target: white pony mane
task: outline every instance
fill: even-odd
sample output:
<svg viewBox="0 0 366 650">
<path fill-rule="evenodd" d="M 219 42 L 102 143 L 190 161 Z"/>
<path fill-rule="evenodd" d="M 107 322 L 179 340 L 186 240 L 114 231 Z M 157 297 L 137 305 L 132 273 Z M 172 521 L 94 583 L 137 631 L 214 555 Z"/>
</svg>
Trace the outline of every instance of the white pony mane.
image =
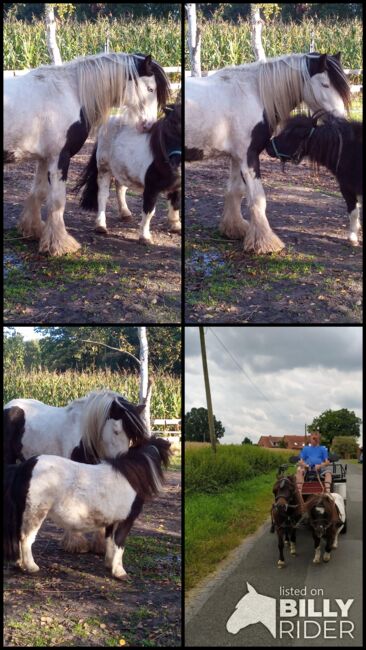
<svg viewBox="0 0 366 650">
<path fill-rule="evenodd" d="M 55 78 L 55 82 L 61 82 L 65 74 L 76 78 L 79 96 L 86 120 L 92 132 L 108 119 L 112 106 L 121 107 L 125 104 L 127 84 L 130 78 L 133 82 L 129 91 L 129 101 L 136 105 L 138 109 L 142 108 L 143 98 L 137 70 L 133 56 L 123 53 L 101 53 L 99 54 L 77 58 L 60 66 L 41 66 L 33 73 L 37 75 L 50 74 Z"/>
<path fill-rule="evenodd" d="M 75 400 L 69 403 L 65 408 L 69 411 L 82 406 L 80 425 L 81 439 L 88 453 L 96 460 L 105 456 L 104 452 L 101 435 L 104 426 L 107 420 L 110 409 L 113 402 L 120 394 L 114 391 L 107 389 L 103 389 L 90 392 L 84 397 Z"/>
<path fill-rule="evenodd" d="M 285 121 L 293 108 L 302 102 L 304 86 L 312 93 L 311 79 L 308 68 L 305 54 L 292 54 L 287 56 L 275 57 L 262 61 L 236 66 L 230 66 L 218 71 L 215 75 L 223 77 L 229 75 L 240 84 L 245 82 L 245 78 L 241 73 L 247 74 L 251 72 L 259 73 L 259 91 L 270 127 L 275 131 L 277 124 Z"/>
</svg>

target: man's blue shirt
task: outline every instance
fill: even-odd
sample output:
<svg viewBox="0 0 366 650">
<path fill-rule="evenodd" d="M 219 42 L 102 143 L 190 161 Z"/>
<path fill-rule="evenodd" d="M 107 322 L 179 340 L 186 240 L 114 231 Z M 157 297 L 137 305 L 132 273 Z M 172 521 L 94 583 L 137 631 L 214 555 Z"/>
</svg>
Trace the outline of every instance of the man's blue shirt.
<svg viewBox="0 0 366 650">
<path fill-rule="evenodd" d="M 300 454 L 300 458 L 306 462 L 311 467 L 321 463 L 328 459 L 328 451 L 326 447 L 322 446 L 315 446 L 317 447 L 310 446 L 306 446 L 301 450 Z"/>
</svg>

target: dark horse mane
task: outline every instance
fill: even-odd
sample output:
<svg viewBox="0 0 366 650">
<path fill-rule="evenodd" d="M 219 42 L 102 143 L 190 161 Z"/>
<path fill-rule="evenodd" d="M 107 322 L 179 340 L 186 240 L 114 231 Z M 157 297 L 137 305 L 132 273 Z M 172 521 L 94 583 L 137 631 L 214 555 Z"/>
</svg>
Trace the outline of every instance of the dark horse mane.
<svg viewBox="0 0 366 650">
<path fill-rule="evenodd" d="M 150 148 L 154 157 L 154 161 L 159 165 L 169 163 L 169 147 L 171 144 L 175 150 L 178 142 L 181 149 L 181 103 L 178 104 L 170 104 L 166 106 L 165 112 L 165 116 L 153 124 L 150 130 Z"/>
<path fill-rule="evenodd" d="M 159 484 L 164 482 L 162 466 L 167 467 L 172 453 L 171 448 L 171 444 L 167 439 L 151 436 L 146 443 L 138 447 L 130 447 L 127 453 L 118 455 L 114 458 L 106 460 L 114 470 L 122 474 L 129 482 L 133 488 L 142 499 L 151 498 L 159 491 Z"/>
<path fill-rule="evenodd" d="M 162 66 L 158 62 L 153 59 L 152 58 L 150 64 L 154 74 L 157 86 L 157 96 L 158 104 L 159 108 L 163 108 L 166 104 L 170 97 L 170 83 L 169 79 Z M 136 52 L 135 56 L 141 57 L 145 57 L 144 53 Z"/>
<path fill-rule="evenodd" d="M 342 99 L 347 111 L 349 110 L 351 102 L 351 92 L 349 83 L 346 75 L 340 63 L 340 54 L 334 55 L 327 54 L 325 61 L 325 69 L 329 76 L 331 83 L 339 94 Z M 311 68 L 311 58 L 325 56 L 317 52 L 312 53 L 307 55 L 308 57 L 310 70 Z"/>
<path fill-rule="evenodd" d="M 312 117 L 308 117 L 304 114 L 300 114 L 290 118 L 286 124 L 285 129 L 290 131 L 303 130 L 304 134 L 301 140 L 307 140 L 303 155 L 308 157 L 314 163 L 323 165 L 335 174 L 337 170 L 337 162 L 340 155 L 343 151 L 347 157 L 347 153 L 343 148 L 343 144 L 359 144 L 362 148 L 362 123 L 345 119 L 326 112 L 318 112 Z M 314 135 L 309 137 L 310 132 L 313 127 L 316 129 Z M 340 158 L 340 166 L 342 164 L 343 155 Z M 320 118 L 322 123 L 317 123 Z M 348 165 L 348 159 L 345 164 Z"/>
</svg>

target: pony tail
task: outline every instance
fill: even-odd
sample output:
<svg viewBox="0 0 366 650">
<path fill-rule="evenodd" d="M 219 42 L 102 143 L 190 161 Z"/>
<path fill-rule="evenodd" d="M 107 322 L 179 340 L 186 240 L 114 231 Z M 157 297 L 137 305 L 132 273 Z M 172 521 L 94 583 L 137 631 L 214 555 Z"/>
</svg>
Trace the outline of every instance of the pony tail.
<svg viewBox="0 0 366 650">
<path fill-rule="evenodd" d="M 19 545 L 20 533 L 20 519 L 21 515 L 19 502 L 17 502 L 15 498 L 16 484 L 20 466 L 16 465 L 11 465 L 5 468 L 4 487 L 4 502 L 3 525 L 3 550 L 5 559 L 9 561 L 16 561 L 20 556 L 20 549 Z"/>
<path fill-rule="evenodd" d="M 73 188 L 73 192 L 78 193 L 84 186 L 84 189 L 80 201 L 81 208 L 95 212 L 98 212 L 98 182 L 97 184 L 98 174 L 97 160 L 96 158 L 98 142 L 96 142 L 92 154 L 86 167 L 82 173 L 77 183 Z"/>
</svg>

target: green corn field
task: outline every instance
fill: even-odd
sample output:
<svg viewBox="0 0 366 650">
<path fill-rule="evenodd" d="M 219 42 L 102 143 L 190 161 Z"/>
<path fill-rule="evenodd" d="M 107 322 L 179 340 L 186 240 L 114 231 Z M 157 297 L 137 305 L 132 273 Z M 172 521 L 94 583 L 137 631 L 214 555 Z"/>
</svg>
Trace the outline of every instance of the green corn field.
<svg viewBox="0 0 366 650">
<path fill-rule="evenodd" d="M 163 66 L 179 66 L 181 61 L 181 32 L 180 22 L 170 18 L 157 20 L 154 16 L 142 19 L 114 19 L 100 18 L 96 21 L 87 21 L 79 22 L 71 18 L 65 19 L 58 25 L 57 40 L 63 61 L 68 61 L 78 56 L 89 55 L 104 51 L 104 46 L 108 35 L 110 50 L 129 53 L 136 52 L 150 54 Z M 51 63 L 46 43 L 46 32 L 44 23 L 40 20 L 29 23 L 13 18 L 9 18 L 3 22 L 3 46 L 4 54 L 3 65 L 5 70 L 18 70 L 28 68 L 32 68 Z"/>
<path fill-rule="evenodd" d="M 138 403 L 139 381 L 139 375 L 135 374 L 119 373 L 98 369 L 98 370 L 78 372 L 71 369 L 62 373 L 55 371 L 26 371 L 18 370 L 8 371 L 4 379 L 4 404 L 17 397 L 37 399 L 45 403 L 57 406 L 64 406 L 70 401 L 81 397 L 93 390 L 107 388 L 118 391 L 133 403 Z M 181 390 L 179 378 L 168 374 L 157 374 L 150 377 L 153 383 L 151 403 L 151 418 L 157 418 L 175 419 L 181 417 Z"/>
</svg>

